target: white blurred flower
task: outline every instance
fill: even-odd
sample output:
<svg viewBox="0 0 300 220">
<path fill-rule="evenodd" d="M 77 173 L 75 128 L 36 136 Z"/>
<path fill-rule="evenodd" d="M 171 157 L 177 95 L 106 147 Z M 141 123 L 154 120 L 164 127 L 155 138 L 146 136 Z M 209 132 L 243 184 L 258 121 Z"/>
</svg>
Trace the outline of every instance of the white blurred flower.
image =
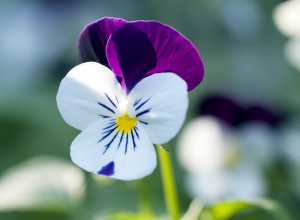
<svg viewBox="0 0 300 220">
<path fill-rule="evenodd" d="M 273 15 L 273 19 L 277 28 L 282 34 L 287 36 L 291 38 L 284 46 L 284 55 L 286 59 L 291 65 L 300 70 L 300 0 L 291 0 L 282 3 L 277 6 L 274 10 Z"/>
<path fill-rule="evenodd" d="M 251 164 L 243 164 L 238 166 L 230 168 L 221 168 L 210 173 L 203 174 L 197 175 L 192 174 L 188 174 L 186 181 L 187 190 L 191 196 L 199 196 L 206 201 L 212 202 L 230 197 L 233 197 L 243 199 L 259 197 L 266 193 L 266 183 L 264 178 L 259 168 Z"/>
<path fill-rule="evenodd" d="M 250 121 L 252 122 L 243 123 L 239 128 L 237 132 L 239 137 L 240 143 L 243 147 L 240 149 L 243 151 L 243 155 L 247 155 L 246 159 L 255 160 L 255 164 L 256 163 L 265 167 L 269 167 L 273 164 L 276 159 L 278 155 L 277 140 L 277 134 L 273 128 L 268 124 L 263 122 L 255 121 Z"/>
<path fill-rule="evenodd" d="M 178 152 L 179 160 L 188 172 L 186 183 L 188 192 L 194 197 L 198 196 L 202 197 L 205 201 L 211 202 L 229 197 L 246 198 L 263 196 L 266 192 L 266 183 L 260 167 L 258 166 L 255 154 L 249 154 L 250 151 L 242 149 L 251 146 L 251 143 L 243 144 L 243 139 L 248 139 L 242 135 L 238 135 L 232 130 L 223 126 L 216 118 L 209 116 L 203 117 L 199 117 L 186 126 L 181 135 L 179 141 Z M 260 141 L 254 141 L 255 144 Z"/>
<path fill-rule="evenodd" d="M 291 0 L 278 4 L 273 13 L 273 18 L 276 25 L 280 32 L 285 35 L 291 37 L 300 37 L 300 0 Z"/>
<path fill-rule="evenodd" d="M 221 167 L 224 162 L 224 158 L 223 156 L 225 152 L 224 145 L 225 138 L 221 127 L 219 123 L 212 117 L 199 117 L 188 124 L 184 129 L 180 137 L 178 151 L 179 159 L 182 164 L 189 172 L 194 173 L 205 172 L 209 172 L 218 168 Z"/>
<path fill-rule="evenodd" d="M 300 37 L 298 38 L 291 39 L 287 42 L 286 43 L 284 47 L 284 55 L 286 59 L 289 63 L 300 71 Z M 299 15 L 300 13 L 300 8 L 299 10 Z"/>
<path fill-rule="evenodd" d="M 85 178 L 83 172 L 73 164 L 58 158 L 47 156 L 37 156 L 11 168 L 1 175 L 0 182 L 0 211 L 27 210 L 48 210 L 52 207 L 58 207 L 62 208 L 64 205 L 68 206 L 79 202 L 85 197 Z"/>
<path fill-rule="evenodd" d="M 288 160 L 292 161 L 292 162 L 300 165 L 300 156 L 299 158 L 300 152 L 300 130 L 290 127 L 285 127 L 282 131 L 282 149 L 284 154 L 288 159 Z"/>
</svg>

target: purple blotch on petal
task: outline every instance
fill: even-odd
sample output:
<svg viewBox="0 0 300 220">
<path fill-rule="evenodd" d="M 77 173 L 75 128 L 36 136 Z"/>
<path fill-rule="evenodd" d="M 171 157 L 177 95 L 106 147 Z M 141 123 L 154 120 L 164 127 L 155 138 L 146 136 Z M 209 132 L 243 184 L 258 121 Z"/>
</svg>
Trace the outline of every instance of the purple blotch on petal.
<svg viewBox="0 0 300 220">
<path fill-rule="evenodd" d="M 110 68 L 107 60 L 106 53 L 106 45 L 109 38 L 114 31 L 127 22 L 126 20 L 115 18 L 105 17 L 90 24 L 85 27 L 81 33 L 78 40 L 78 52 L 80 63 L 92 61 L 97 62 Z"/>
<path fill-rule="evenodd" d="M 111 161 L 111 162 L 104 166 L 102 168 L 97 174 L 101 174 L 106 176 L 110 176 L 114 174 L 115 173 L 114 170 L 114 166 L 115 166 L 113 161 Z"/>
<path fill-rule="evenodd" d="M 122 87 L 127 93 L 142 79 L 154 73 L 169 72 L 175 73 L 187 82 L 189 91 L 193 89 L 202 81 L 204 73 L 204 66 L 201 58 L 197 50 L 191 42 L 179 32 L 168 26 L 155 21 L 136 21 L 125 24 L 116 30 L 112 35 L 107 44 L 107 57 L 112 70 L 118 76 L 122 78 Z"/>
<path fill-rule="evenodd" d="M 111 67 L 118 80 L 127 94 L 128 94 L 137 83 L 144 78 L 149 71 L 156 67 L 157 62 L 156 53 L 153 46 L 146 33 L 145 33 L 137 28 L 131 23 L 125 24 L 114 32 L 108 42 L 107 47 L 107 56 Z"/>
</svg>

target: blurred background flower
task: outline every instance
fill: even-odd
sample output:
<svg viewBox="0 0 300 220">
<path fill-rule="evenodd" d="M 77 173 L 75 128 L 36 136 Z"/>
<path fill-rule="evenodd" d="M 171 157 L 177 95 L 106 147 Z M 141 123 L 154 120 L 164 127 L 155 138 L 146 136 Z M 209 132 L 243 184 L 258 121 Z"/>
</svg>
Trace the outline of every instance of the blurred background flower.
<svg viewBox="0 0 300 220">
<path fill-rule="evenodd" d="M 45 156 L 39 156 L 30 159 L 9 169 L 3 173 L 0 179 L 0 192 L 1 196 L 0 201 L 0 211 L 27 210 L 40 210 L 63 209 L 81 202 L 85 196 L 85 178 L 82 171 L 71 163 L 70 162 L 53 157 Z"/>
<path fill-rule="evenodd" d="M 185 1 L 179 0 L 170 1 L 132 0 L 99 1 L 93 0 L 84 1 L 16 0 L 2 0 L 0 4 L 0 131 L 0 179 L 8 178 L 8 172 L 21 169 L 22 163 L 39 155 L 45 155 L 71 162 L 69 152 L 70 144 L 79 132 L 65 124 L 58 112 L 55 99 L 60 81 L 70 69 L 79 64 L 76 45 L 79 33 L 87 24 L 105 16 L 118 17 L 127 20 L 157 20 L 173 27 L 185 35 L 198 49 L 205 64 L 206 74 L 201 85 L 189 93 L 190 105 L 187 115 L 186 128 L 182 131 L 180 141 L 175 137 L 170 144 L 180 202 L 183 211 L 187 210 L 193 196 L 201 194 L 208 202 L 229 196 L 254 197 L 263 195 L 281 202 L 293 215 L 297 219 L 300 214 L 299 208 L 300 204 L 299 188 L 300 170 L 298 154 L 299 148 L 299 129 L 300 123 L 296 116 L 300 114 L 299 18 L 297 11 L 299 0 L 282 1 L 236 0 Z M 124 210 L 136 213 L 140 210 L 140 192 L 120 181 L 105 182 L 105 178 L 95 178 L 85 173 L 86 191 L 85 200 L 79 202 L 77 214 L 85 213 L 81 219 L 91 219 L 94 214 L 100 212 L 114 212 Z M 147 199 L 154 213 L 158 216 L 163 216 L 165 211 L 161 182 L 158 168 L 152 175 L 146 178 L 143 184 L 149 194 Z M 69 215 L 57 210 L 52 212 L 24 211 L 0 212 L 0 219 L 31 219 L 70 219 Z M 211 113 L 213 108 L 204 110 L 204 103 L 214 93 L 231 100 L 223 102 L 216 113 Z M 264 213 L 257 211 L 238 215 L 233 219 L 266 219 Z M 182 141 L 188 128 L 194 128 L 188 133 L 197 137 L 201 146 L 197 143 Z M 78 203 L 78 198 L 70 195 L 69 200 Z M 30 179 L 37 175 L 34 171 L 29 171 Z M 174 148 L 184 142 L 183 150 Z M 190 152 L 192 148 L 198 148 L 192 156 Z M 203 193 L 203 188 L 209 184 L 209 188 Z M 67 187 L 60 184 L 61 192 Z M 49 172 L 49 176 L 56 176 L 54 172 Z M 187 188 L 186 182 L 194 183 Z M 9 189 L 18 184 L 14 182 Z M 207 176 L 202 178 L 199 173 Z"/>
<path fill-rule="evenodd" d="M 237 103 L 228 97 L 217 95 L 213 95 L 203 100 L 199 108 L 201 116 L 190 122 L 183 131 L 178 143 L 178 155 L 179 159 L 188 172 L 186 183 L 187 190 L 193 198 L 197 196 L 209 202 L 225 199 L 229 197 L 244 198 L 252 198 L 266 196 L 268 189 L 266 179 L 264 175 L 265 170 L 273 166 L 278 152 L 276 145 L 276 130 L 271 127 L 276 125 L 280 119 L 276 115 L 265 108 L 257 105 L 253 106 L 242 107 Z"/>
</svg>

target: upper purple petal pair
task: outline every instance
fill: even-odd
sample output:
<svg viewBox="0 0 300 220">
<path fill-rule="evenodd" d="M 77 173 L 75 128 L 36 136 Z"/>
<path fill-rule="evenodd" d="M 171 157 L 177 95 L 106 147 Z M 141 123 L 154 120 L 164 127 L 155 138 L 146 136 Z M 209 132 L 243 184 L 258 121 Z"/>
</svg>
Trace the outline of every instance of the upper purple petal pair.
<svg viewBox="0 0 300 220">
<path fill-rule="evenodd" d="M 125 91 L 128 94 L 137 83 L 144 78 L 154 73 L 167 72 L 173 72 L 187 82 L 189 91 L 193 89 L 202 81 L 204 73 L 204 66 L 201 58 L 197 50 L 189 40 L 176 30 L 168 26 L 155 21 L 140 21 L 128 22 L 124 20 L 115 18 L 103 18 L 86 26 L 80 35 L 78 43 L 79 58 L 81 62 L 96 61 L 106 66 L 112 70 Z"/>
</svg>

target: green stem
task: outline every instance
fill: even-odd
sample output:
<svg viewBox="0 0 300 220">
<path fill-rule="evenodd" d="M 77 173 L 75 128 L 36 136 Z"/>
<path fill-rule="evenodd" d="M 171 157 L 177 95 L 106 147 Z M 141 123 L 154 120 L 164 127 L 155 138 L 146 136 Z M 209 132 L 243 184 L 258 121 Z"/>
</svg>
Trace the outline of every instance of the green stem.
<svg viewBox="0 0 300 220">
<path fill-rule="evenodd" d="M 170 155 L 169 153 L 162 149 L 162 147 L 158 145 L 156 145 L 160 164 L 161 175 L 162 179 L 164 194 L 166 206 L 167 209 L 169 214 L 172 218 L 172 220 L 179 220 L 180 218 L 180 210 L 177 196 L 172 167 Z"/>
<path fill-rule="evenodd" d="M 139 199 L 140 197 L 139 208 L 138 206 L 140 213 L 147 214 L 151 214 L 152 212 L 150 202 L 148 185 L 147 181 L 147 177 L 146 177 L 138 181 L 139 187 Z"/>
</svg>

